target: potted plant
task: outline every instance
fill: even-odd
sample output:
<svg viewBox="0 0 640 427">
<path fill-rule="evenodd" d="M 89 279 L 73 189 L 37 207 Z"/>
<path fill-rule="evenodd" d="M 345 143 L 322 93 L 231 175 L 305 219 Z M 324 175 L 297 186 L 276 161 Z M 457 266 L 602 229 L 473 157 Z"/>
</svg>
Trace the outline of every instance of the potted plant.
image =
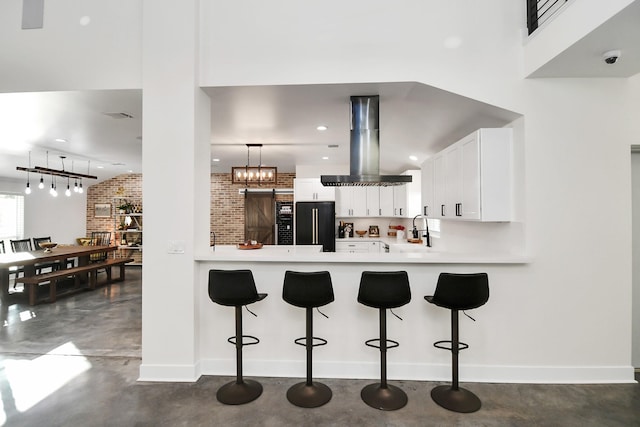
<svg viewBox="0 0 640 427">
<path fill-rule="evenodd" d="M 119 213 L 123 214 L 128 213 L 132 213 L 134 208 L 134 205 L 128 201 L 126 199 L 121 205 L 117 207 L 119 211 Z"/>
</svg>

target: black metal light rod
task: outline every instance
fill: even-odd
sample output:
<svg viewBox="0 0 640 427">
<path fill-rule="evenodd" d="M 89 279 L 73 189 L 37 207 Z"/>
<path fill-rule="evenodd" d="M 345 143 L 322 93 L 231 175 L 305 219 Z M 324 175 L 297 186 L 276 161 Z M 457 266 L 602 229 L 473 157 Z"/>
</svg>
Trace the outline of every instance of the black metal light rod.
<svg viewBox="0 0 640 427">
<path fill-rule="evenodd" d="M 61 170 L 52 169 L 38 166 L 31 168 L 19 167 L 19 166 L 15 169 L 22 171 L 51 175 L 59 176 L 63 177 L 72 178 L 83 179 L 81 178 L 90 179 L 97 179 L 97 176 Z"/>
</svg>

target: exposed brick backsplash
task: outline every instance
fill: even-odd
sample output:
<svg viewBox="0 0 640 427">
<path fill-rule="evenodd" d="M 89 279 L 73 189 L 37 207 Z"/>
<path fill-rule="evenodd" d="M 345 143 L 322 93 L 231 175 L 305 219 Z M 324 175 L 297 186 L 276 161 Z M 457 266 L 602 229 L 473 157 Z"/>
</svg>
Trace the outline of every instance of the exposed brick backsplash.
<svg viewBox="0 0 640 427">
<path fill-rule="evenodd" d="M 87 200 L 86 223 L 87 235 L 90 236 L 92 231 L 109 231 L 113 234 L 111 244 L 120 243 L 122 231 L 116 229 L 113 217 L 118 201 L 113 198 L 125 198 L 134 204 L 142 206 L 142 174 L 124 174 L 96 184 L 87 188 Z M 216 244 L 234 244 L 244 241 L 244 197 L 238 191 L 246 186 L 242 184 L 232 184 L 230 172 L 211 174 L 211 195 L 210 230 L 216 231 Z M 276 186 L 270 186 L 267 188 L 293 188 L 294 173 L 278 173 Z M 112 216 L 108 218 L 95 218 L 94 211 L 97 204 L 110 203 Z M 137 264 L 141 261 L 141 251 L 127 251 L 121 256 L 132 256 Z M 276 201 L 293 201 L 293 194 L 289 195 L 276 194 Z M 248 188 L 262 188 L 255 184 L 249 184 Z"/>
</svg>

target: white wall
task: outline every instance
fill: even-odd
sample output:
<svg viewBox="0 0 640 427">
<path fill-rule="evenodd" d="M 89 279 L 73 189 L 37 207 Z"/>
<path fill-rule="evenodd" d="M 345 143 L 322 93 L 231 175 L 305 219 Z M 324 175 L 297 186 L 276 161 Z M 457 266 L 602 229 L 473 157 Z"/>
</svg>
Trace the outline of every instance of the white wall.
<svg viewBox="0 0 640 427">
<path fill-rule="evenodd" d="M 632 304 L 632 363 L 635 368 L 640 369 L 640 153 L 635 153 L 631 155 L 632 169 L 632 201 L 633 205 L 632 209 L 633 219 L 632 231 L 633 235 L 633 268 L 632 273 L 633 277 Z M 640 110 L 640 74 L 628 80 L 632 89 L 632 105 L 628 112 L 629 115 L 633 115 Z M 640 135 L 633 144 L 640 145 Z"/>
<path fill-rule="evenodd" d="M 635 368 L 640 368 L 640 152 L 636 152 L 631 155 L 632 167 L 632 189 L 633 193 L 632 197 L 633 231 L 633 268 L 632 272 L 633 278 L 632 305 L 633 309 L 632 322 L 633 325 L 632 330 L 632 363 Z"/>
<path fill-rule="evenodd" d="M 417 81 L 523 113 L 524 172 L 519 186 L 524 195 L 522 232 L 532 262 L 525 266 L 498 266 L 491 299 L 495 340 L 489 351 L 464 362 L 498 366 L 589 367 L 590 374 L 582 380 L 607 379 L 607 367 L 628 368 L 631 381 L 631 178 L 629 144 L 638 144 L 639 126 L 631 112 L 638 111 L 640 87 L 622 79 L 558 79 L 522 80 L 523 58 L 524 2 L 508 0 L 478 2 L 326 0 L 319 8 L 294 0 L 276 2 L 201 0 L 201 46 L 189 40 L 186 48 L 179 50 L 176 39 L 166 40 L 168 52 L 179 52 L 178 61 L 165 60 L 172 66 L 184 66 L 171 78 L 169 68 L 157 74 L 147 67 L 145 84 L 157 91 L 145 100 L 145 142 L 159 144 L 164 149 L 144 151 L 144 173 L 166 183 L 156 166 L 169 164 L 186 171 L 196 171 L 169 185 L 161 195 L 151 181 L 145 182 L 145 212 L 154 218 L 145 235 L 160 246 L 145 253 L 143 329 L 143 364 L 150 362 L 169 368 L 184 367 L 182 380 L 198 370 L 197 301 L 205 297 L 189 258 L 200 243 L 190 219 L 199 220 L 194 201 L 199 189 L 200 158 L 193 153 L 205 153 L 207 142 L 195 137 L 207 126 L 196 122 L 193 129 L 181 111 L 179 130 L 165 129 L 172 99 L 157 92 L 165 77 L 171 90 L 180 94 L 179 106 L 193 108 L 199 97 L 186 96 L 184 90 L 193 90 L 189 67 L 199 65 L 201 86 L 340 82 Z M 177 0 L 161 0 L 150 2 L 47 2 L 47 7 L 76 12 L 86 3 L 101 26 L 69 38 L 64 25 L 46 27 L 57 34 L 15 31 L 14 21 L 19 22 L 19 1 L 4 2 L 0 14 L 0 90 L 81 89 L 88 87 L 125 88 L 140 83 L 141 53 L 136 44 L 140 41 L 141 17 L 159 26 L 146 35 L 161 37 L 161 25 L 171 27 L 172 34 L 189 35 L 197 9 L 171 21 L 166 14 L 183 4 Z M 167 238 L 185 239 L 186 255 L 166 255 Z M 494 231 L 468 224 L 479 248 Z M 175 213 L 164 209 L 167 197 L 180 204 L 185 221 L 175 224 Z M 444 46 L 451 37 L 460 37 L 461 45 L 453 50 Z M 156 53 L 149 63 L 161 70 L 162 56 Z M 183 288 L 175 302 L 165 290 Z M 195 191 L 182 192 L 178 185 L 195 185 Z M 182 56 L 202 53 L 192 62 Z M 155 322 L 170 312 L 169 321 Z M 167 236 L 168 225 L 179 226 Z M 183 151 L 171 149 L 169 144 L 184 147 Z M 62 71 L 39 72 L 59 66 Z M 162 49 L 161 41 L 150 48 Z M 599 227 L 606 218 L 608 228 Z"/>
<path fill-rule="evenodd" d="M 630 378 L 631 332 L 630 175 L 629 146 L 638 130 L 628 115 L 632 90 L 623 79 L 548 79 L 532 81 L 521 80 L 523 62 L 524 2 L 498 1 L 460 5 L 456 2 L 345 2 L 330 1 L 318 12 L 291 0 L 280 3 L 281 8 L 252 1 L 239 4 L 212 0 L 203 3 L 203 21 L 210 23 L 203 30 L 202 85 L 299 83 L 415 80 L 522 113 L 519 168 L 519 223 L 509 225 L 491 224 L 452 224 L 443 230 L 449 235 L 466 235 L 455 244 L 481 250 L 509 249 L 515 232 L 533 261 L 525 267 L 501 267 L 515 278 L 508 283 L 494 282 L 492 300 L 502 311 L 503 321 L 494 352 L 478 363 L 505 365 L 627 367 Z M 458 49 L 446 49 L 442 43 L 450 36 L 461 36 L 462 43 Z M 598 226 L 604 218 L 616 218 L 607 229 Z"/>
<path fill-rule="evenodd" d="M 51 236 L 53 242 L 69 244 L 75 244 L 75 238 L 86 236 L 86 193 L 82 194 L 73 193 L 69 198 L 62 194 L 55 198 L 49 195 L 47 186 L 42 190 L 37 189 L 37 181 L 31 180 L 32 191 L 31 195 L 25 195 L 24 214 L 25 238 Z M 24 194 L 25 181 L 0 180 L 0 192 Z"/>
<path fill-rule="evenodd" d="M 142 0 L 111 0 L 107 2 L 99 0 L 59 0 L 45 3 L 43 28 L 35 30 L 21 30 L 23 0 L 6 0 L 0 7 L 0 92 L 12 92 L 56 90 L 111 89 L 141 88 L 141 28 Z M 82 25 L 80 21 L 84 17 L 90 17 L 89 25 Z"/>
</svg>

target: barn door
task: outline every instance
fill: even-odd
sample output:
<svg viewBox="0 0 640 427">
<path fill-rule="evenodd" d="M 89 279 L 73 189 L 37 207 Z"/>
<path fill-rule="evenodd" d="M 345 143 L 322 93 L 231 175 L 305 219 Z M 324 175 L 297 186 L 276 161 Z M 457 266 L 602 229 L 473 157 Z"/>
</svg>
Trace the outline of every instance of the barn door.
<svg viewBox="0 0 640 427">
<path fill-rule="evenodd" d="M 275 244 L 274 232 L 275 224 L 275 196 L 271 193 L 249 193 L 246 194 L 245 203 L 245 240 L 253 240 L 265 244 Z"/>
</svg>

